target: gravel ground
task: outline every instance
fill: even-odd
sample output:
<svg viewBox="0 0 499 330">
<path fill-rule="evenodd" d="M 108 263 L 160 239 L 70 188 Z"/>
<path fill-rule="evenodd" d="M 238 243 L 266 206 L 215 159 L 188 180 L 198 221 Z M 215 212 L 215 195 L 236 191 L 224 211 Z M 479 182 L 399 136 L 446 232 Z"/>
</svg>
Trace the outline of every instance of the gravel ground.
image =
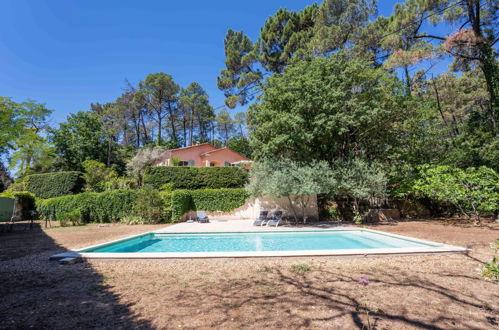
<svg viewBox="0 0 499 330">
<path fill-rule="evenodd" d="M 477 270 L 478 264 L 491 258 L 492 252 L 488 244 L 499 237 L 499 225 L 491 223 L 479 228 L 457 222 L 443 221 L 417 221 L 369 227 L 374 229 L 472 248 L 470 255 L 445 255 L 367 258 L 302 258 L 175 261 L 100 261 L 64 266 L 48 261 L 49 256 L 66 248 L 76 248 L 138 233 L 157 229 L 162 226 L 133 226 L 115 225 L 100 228 L 95 225 L 0 234 L 0 324 L 0 328 L 218 328 L 361 328 L 367 324 L 366 314 L 358 306 L 366 303 L 370 310 L 370 322 L 377 329 L 427 328 L 436 329 L 484 329 L 499 328 L 499 285 L 481 279 Z M 357 283 L 361 276 L 369 277 L 370 283 L 366 288 Z"/>
</svg>

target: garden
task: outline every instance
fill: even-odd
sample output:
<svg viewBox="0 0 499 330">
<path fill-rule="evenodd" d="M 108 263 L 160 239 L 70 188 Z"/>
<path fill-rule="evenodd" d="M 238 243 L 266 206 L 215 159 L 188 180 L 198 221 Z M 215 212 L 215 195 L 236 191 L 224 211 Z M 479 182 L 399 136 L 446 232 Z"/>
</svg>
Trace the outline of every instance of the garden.
<svg viewBox="0 0 499 330">
<path fill-rule="evenodd" d="M 499 281 L 499 64 L 498 6 L 491 0 L 321 0 L 319 3 L 281 8 L 273 2 L 233 2 L 231 5 L 211 4 L 207 16 L 201 2 L 176 14 L 173 3 L 141 6 L 139 10 L 129 4 L 99 8 L 106 23 L 96 23 L 97 17 L 86 7 L 71 2 L 57 7 L 17 7 L 17 1 L 7 5 L 16 19 L 1 21 L 0 24 L 24 23 L 0 37 L 10 56 L 5 56 L 9 83 L 2 84 L 7 96 L 0 96 L 0 199 L 9 203 L 9 212 L 0 212 L 0 328 L 359 328 L 490 329 L 499 327 L 497 289 Z M 361 258 L 318 257 L 231 260 L 91 260 L 65 265 L 49 261 L 49 256 L 161 229 L 224 227 L 222 216 L 235 215 L 243 206 L 266 198 L 288 202 L 283 221 L 275 219 L 276 227 L 254 227 L 248 219 L 248 229 L 274 231 L 325 227 L 363 228 L 467 248 L 466 253 Z M 210 142 L 215 149 L 230 149 L 251 160 L 251 165 L 204 161 L 213 168 L 191 166 L 195 161 L 171 157 L 173 150 Z M 212 224 L 184 222 L 194 211 L 207 211 Z M 188 37 L 183 34 L 193 30 L 190 19 L 173 24 L 174 19 L 198 15 L 200 29 Z M 40 40 L 14 38 L 34 17 L 40 25 L 22 35 L 25 38 L 38 35 Z M 76 23 L 44 30 L 43 24 L 71 21 Z M 43 51 L 16 48 L 22 45 L 43 45 Z M 206 60 L 214 60 L 219 74 L 215 77 Z M 138 56 L 161 54 L 160 62 Z M 119 89 L 124 67 L 130 76 Z M 317 216 L 309 216 L 307 208 L 317 206 Z M 13 216 L 3 217 L 10 212 L 12 200 L 16 201 Z M 63 53 L 72 47 L 85 46 L 70 54 Z M 82 59 L 96 59 L 93 67 Z M 170 57 L 173 39 L 176 57 Z M 283 211 L 275 207 L 257 211 Z M 68 32 L 72 37 L 52 34 Z"/>
</svg>

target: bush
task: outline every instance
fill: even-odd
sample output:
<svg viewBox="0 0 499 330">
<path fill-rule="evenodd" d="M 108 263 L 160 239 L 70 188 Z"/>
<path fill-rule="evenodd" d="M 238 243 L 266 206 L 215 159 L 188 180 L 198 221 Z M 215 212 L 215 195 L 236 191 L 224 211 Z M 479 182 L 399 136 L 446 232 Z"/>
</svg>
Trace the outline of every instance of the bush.
<svg viewBox="0 0 499 330">
<path fill-rule="evenodd" d="M 180 220 L 181 216 L 187 212 L 193 210 L 218 211 L 229 212 L 243 205 L 249 196 L 245 189 L 203 189 L 194 191 L 181 190 L 173 191 L 171 200 L 172 220 L 176 221 Z"/>
<path fill-rule="evenodd" d="M 92 210 L 90 210 L 90 215 L 91 221 L 98 222 L 117 222 L 122 219 L 125 215 L 130 214 L 134 208 L 137 197 L 141 191 L 135 190 L 111 190 L 104 192 L 95 194 L 95 204 Z"/>
<path fill-rule="evenodd" d="M 213 189 L 224 188 L 242 188 L 247 183 L 248 177 L 248 170 L 240 167 L 174 167 L 160 166 L 158 167 L 149 167 L 144 175 L 144 184 L 153 186 L 154 188 L 159 189 L 165 184 L 172 183 L 174 189 L 186 189 L 191 190 L 209 188 Z"/>
<path fill-rule="evenodd" d="M 90 222 L 91 220 L 90 215 L 91 211 L 94 207 L 97 193 L 80 193 L 82 194 L 64 196 L 47 199 L 36 199 L 36 207 L 41 219 L 56 221 L 60 219 L 57 218 L 62 214 L 74 211 L 78 209 L 80 212 L 82 222 Z"/>
<path fill-rule="evenodd" d="M 57 217 L 59 220 L 61 226 L 66 226 L 68 222 L 71 222 L 73 226 L 79 225 L 81 224 L 82 216 L 80 210 L 77 209 L 70 212 L 62 213 L 58 214 Z"/>
<path fill-rule="evenodd" d="M 31 217 L 30 211 L 35 210 L 35 197 L 32 193 L 24 191 L 16 191 L 12 192 L 6 192 L 0 193 L 0 197 L 4 197 L 11 198 L 15 199 L 17 204 L 18 210 L 21 209 L 21 214 L 20 214 L 23 219 L 30 219 Z"/>
<path fill-rule="evenodd" d="M 245 189 L 202 189 L 200 190 L 190 191 L 193 206 L 195 210 L 218 211 L 229 212 L 245 204 L 245 200 L 250 196 Z"/>
<path fill-rule="evenodd" d="M 144 224 L 156 224 L 160 222 L 163 218 L 163 201 L 158 191 L 148 188 L 146 188 L 138 191 L 133 209 L 133 215 L 142 219 Z"/>
<path fill-rule="evenodd" d="M 471 218 L 470 214 L 474 214 L 477 222 L 480 223 L 480 217 L 484 214 L 494 214 L 499 211 L 499 187 L 496 182 L 499 182 L 499 175 L 492 169 L 485 167 L 460 169 L 447 166 L 430 166 L 426 165 L 420 167 L 419 177 L 414 183 L 413 190 L 417 196 L 425 197 L 436 200 L 440 202 L 453 204 L 464 215 Z"/>
<path fill-rule="evenodd" d="M 171 200 L 172 220 L 173 222 L 179 221 L 182 215 L 191 210 L 193 210 L 192 198 L 190 192 L 186 190 L 177 190 L 172 192 L 171 196 Z"/>
<path fill-rule="evenodd" d="M 80 172 L 73 171 L 71 172 L 60 172 L 41 174 L 28 175 L 25 180 L 26 190 L 32 193 L 39 198 L 50 198 L 79 193 L 82 190 L 84 183 Z"/>
<path fill-rule="evenodd" d="M 37 199 L 36 207 L 42 219 L 55 220 L 61 221 L 61 224 L 74 221 L 67 215 L 77 209 L 80 215 L 79 220 L 84 223 L 93 222 L 121 222 L 134 224 L 141 223 L 159 223 L 163 221 L 171 221 L 173 212 L 172 203 L 174 199 L 172 192 L 161 192 L 151 189 L 144 189 L 140 190 L 113 190 L 100 193 L 87 192 L 75 195 L 70 195 L 47 199 Z M 181 206 L 178 212 L 182 212 L 178 218 L 187 211 L 191 209 L 190 204 L 186 208 L 182 208 L 182 197 L 176 199 L 176 205 Z M 191 204 L 191 198 L 188 192 L 185 196 L 187 202 Z M 182 195 L 180 192 L 177 197 Z"/>
</svg>

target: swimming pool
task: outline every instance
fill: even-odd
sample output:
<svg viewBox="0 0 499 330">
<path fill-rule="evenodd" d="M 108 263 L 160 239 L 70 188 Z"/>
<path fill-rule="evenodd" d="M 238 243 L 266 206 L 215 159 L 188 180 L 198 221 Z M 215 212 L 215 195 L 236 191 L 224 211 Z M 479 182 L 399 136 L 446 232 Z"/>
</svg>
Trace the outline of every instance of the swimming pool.
<svg viewBox="0 0 499 330">
<path fill-rule="evenodd" d="M 406 254 L 423 253 L 466 252 L 463 248 L 365 229 L 337 229 L 333 230 L 295 231 L 279 231 L 204 233 L 148 233 L 75 251 L 80 256 L 87 258 L 199 258 L 224 257 L 264 257 L 287 256 L 363 255 Z"/>
</svg>

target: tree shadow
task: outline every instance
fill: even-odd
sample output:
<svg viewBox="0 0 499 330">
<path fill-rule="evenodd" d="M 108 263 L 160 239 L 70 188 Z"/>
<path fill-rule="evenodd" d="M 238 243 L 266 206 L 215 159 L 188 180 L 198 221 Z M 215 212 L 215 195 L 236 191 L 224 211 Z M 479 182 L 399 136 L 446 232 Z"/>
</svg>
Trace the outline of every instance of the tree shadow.
<svg viewBox="0 0 499 330">
<path fill-rule="evenodd" d="M 358 307 L 364 302 L 361 292 L 363 288 L 357 282 L 358 278 L 320 269 L 307 272 L 294 272 L 277 266 L 263 270 L 263 276 L 235 279 L 224 279 L 217 283 L 183 290 L 168 300 L 177 307 L 175 314 L 170 315 L 169 321 L 189 320 L 193 316 L 188 312 L 195 308 L 199 314 L 214 314 L 219 317 L 206 322 L 205 326 L 220 328 L 241 327 L 299 328 L 336 327 L 341 328 L 356 327 L 360 329 L 367 328 L 366 316 Z M 402 288 L 396 292 L 414 292 L 429 299 L 440 299 L 465 311 L 490 314 L 479 320 L 471 320 L 466 316 L 439 311 L 426 314 L 424 310 L 412 311 L 413 306 L 395 309 L 383 308 L 383 301 L 375 300 L 369 301 L 371 324 L 376 328 L 384 328 L 388 327 L 401 328 L 443 329 L 451 327 L 464 328 L 475 328 L 478 321 L 485 327 L 494 326 L 499 320 L 493 316 L 497 312 L 484 301 L 470 293 L 458 292 L 454 289 L 443 286 L 428 279 L 416 277 L 407 274 L 402 279 L 387 272 L 366 273 L 362 275 L 375 279 L 372 283 L 378 287 L 378 292 L 385 290 L 380 288 Z M 396 302 L 398 297 L 386 297 Z"/>
<path fill-rule="evenodd" d="M 17 224 L 13 232 L 0 233 L 0 298 L 0 328 L 12 329 L 27 328 L 50 328 L 54 329 L 73 328 L 153 328 L 149 322 L 141 319 L 131 311 L 131 306 L 120 303 L 117 295 L 111 291 L 111 287 L 107 283 L 107 279 L 93 269 L 89 263 L 82 263 L 70 265 L 61 265 L 53 261 L 49 261 L 49 255 L 67 250 L 56 243 L 41 228 L 40 224 L 35 223 L 33 230 L 23 230 L 21 225 Z"/>
</svg>

